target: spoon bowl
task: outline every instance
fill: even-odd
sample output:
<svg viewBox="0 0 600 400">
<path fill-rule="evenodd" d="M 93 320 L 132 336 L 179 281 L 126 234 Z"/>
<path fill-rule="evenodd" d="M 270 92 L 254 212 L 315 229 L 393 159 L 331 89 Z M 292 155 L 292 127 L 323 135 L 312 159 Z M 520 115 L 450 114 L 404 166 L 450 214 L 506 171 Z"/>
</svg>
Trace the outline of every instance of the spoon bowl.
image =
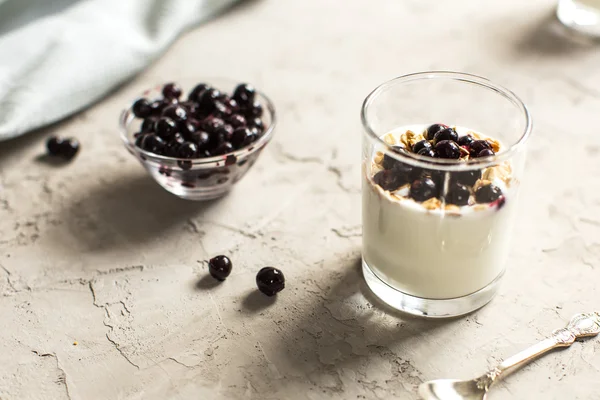
<svg viewBox="0 0 600 400">
<path fill-rule="evenodd" d="M 438 380 L 429 381 L 419 387 L 419 394 L 423 399 L 432 400 L 486 400 L 486 393 L 485 389 L 479 387 L 475 380 L 438 379 Z"/>
</svg>

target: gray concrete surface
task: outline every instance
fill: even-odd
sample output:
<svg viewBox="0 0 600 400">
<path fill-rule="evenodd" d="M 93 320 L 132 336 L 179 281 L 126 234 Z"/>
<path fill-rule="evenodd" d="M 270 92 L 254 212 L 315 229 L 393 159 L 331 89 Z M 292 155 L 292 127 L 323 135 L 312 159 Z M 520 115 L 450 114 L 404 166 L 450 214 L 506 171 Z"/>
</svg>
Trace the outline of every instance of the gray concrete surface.
<svg viewBox="0 0 600 400">
<path fill-rule="evenodd" d="M 262 0 L 249 3 L 184 36 L 155 65 L 96 106 L 60 124 L 0 146 L 0 399 L 414 399 L 418 383 L 437 377 L 471 377 L 565 324 L 574 313 L 600 309 L 600 138 L 600 46 L 564 36 L 553 18 L 555 3 L 549 0 L 522 1 L 346 0 Z M 368 294 L 360 275 L 359 110 L 362 99 L 376 84 L 400 74 L 431 69 L 450 69 L 482 74 L 515 90 L 530 107 L 536 123 L 513 248 L 501 293 L 489 306 L 467 317 L 434 323 L 388 312 Z M 143 88 L 160 81 L 219 75 L 254 82 L 274 99 L 281 119 L 275 138 L 252 171 L 227 198 L 205 204 L 185 202 L 161 190 L 122 147 L 115 126 L 120 107 Z M 541 359 L 498 386 L 490 399 L 600 399 L 600 342 L 597 338 Z M 83 151 L 73 163 L 59 168 L 37 159 L 50 133 L 79 137 Z M 288 285 L 276 300 L 255 294 L 254 279 L 257 269 L 274 264 L 286 273 Z M 227 281 L 217 286 L 207 277 L 206 258 L 221 253 L 231 255 L 235 270 Z"/>
</svg>

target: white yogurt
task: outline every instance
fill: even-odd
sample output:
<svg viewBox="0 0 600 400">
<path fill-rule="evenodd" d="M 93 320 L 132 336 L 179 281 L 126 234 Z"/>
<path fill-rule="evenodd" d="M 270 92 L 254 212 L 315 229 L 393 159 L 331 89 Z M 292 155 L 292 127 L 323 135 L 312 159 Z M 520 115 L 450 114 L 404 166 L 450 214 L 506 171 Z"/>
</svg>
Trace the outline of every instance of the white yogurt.
<svg viewBox="0 0 600 400">
<path fill-rule="evenodd" d="M 367 168 L 363 168 L 363 257 L 373 272 L 389 285 L 409 295 L 432 299 L 446 299 L 466 296 L 487 286 L 503 272 L 509 249 L 510 230 L 516 209 L 516 198 L 501 180 L 492 182 L 502 188 L 505 198 L 503 207 L 489 206 L 482 210 L 471 206 L 460 207 L 460 211 L 449 212 L 442 209 L 427 210 L 420 204 L 410 199 L 393 197 L 373 182 Z M 405 128 L 396 131 L 405 132 Z"/>
</svg>

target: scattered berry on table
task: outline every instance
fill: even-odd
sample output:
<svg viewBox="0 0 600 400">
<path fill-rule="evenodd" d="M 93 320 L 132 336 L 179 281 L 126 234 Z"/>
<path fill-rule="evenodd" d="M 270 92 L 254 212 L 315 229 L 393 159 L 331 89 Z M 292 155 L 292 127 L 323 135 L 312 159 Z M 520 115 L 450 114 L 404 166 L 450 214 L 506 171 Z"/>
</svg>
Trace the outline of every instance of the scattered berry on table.
<svg viewBox="0 0 600 400">
<path fill-rule="evenodd" d="M 257 273 L 256 278 L 256 283 L 259 290 L 263 293 L 268 296 L 272 296 L 283 290 L 285 286 L 285 279 L 282 271 L 276 268 L 272 267 L 264 267 Z"/>
<path fill-rule="evenodd" d="M 208 264 L 209 268 L 209 273 L 216 279 L 222 281 L 226 279 L 230 274 L 232 270 L 232 264 L 230 260 L 227 256 L 219 255 L 210 259 Z"/>
</svg>

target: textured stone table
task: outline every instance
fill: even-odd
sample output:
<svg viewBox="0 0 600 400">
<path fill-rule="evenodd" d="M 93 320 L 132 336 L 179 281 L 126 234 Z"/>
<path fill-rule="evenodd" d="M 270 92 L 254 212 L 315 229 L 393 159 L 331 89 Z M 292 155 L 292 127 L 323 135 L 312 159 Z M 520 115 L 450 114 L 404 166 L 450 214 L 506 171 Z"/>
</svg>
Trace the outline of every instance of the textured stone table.
<svg viewBox="0 0 600 400">
<path fill-rule="evenodd" d="M 0 146 L 0 399 L 414 399 L 417 384 L 436 377 L 472 377 L 564 324 L 574 313 L 600 309 L 600 46 L 564 36 L 553 18 L 555 2 L 510 0 L 504 2 L 411 0 L 397 1 L 267 0 L 250 2 L 184 36 L 159 62 L 96 106 L 60 124 Z M 512 88 L 528 103 L 536 122 L 519 218 L 506 278 L 498 296 L 489 306 L 464 318 L 434 323 L 387 312 L 366 290 L 360 274 L 359 110 L 362 99 L 376 84 L 400 74 L 431 69 L 449 69 L 481 74 Z M 141 89 L 165 80 L 219 75 L 251 81 L 271 95 L 278 108 L 280 122 L 275 138 L 252 171 L 227 198 L 205 204 L 185 202 L 161 190 L 122 147 L 115 126 L 120 107 Z M 594 339 L 541 359 L 498 386 L 490 399 L 600 399 L 600 340 Z M 76 136 L 82 143 L 82 151 L 74 162 L 61 168 L 39 161 L 45 138 L 52 133 Z M 287 289 L 271 300 L 255 292 L 254 273 L 265 265 L 277 265 L 287 274 Z M 231 277 L 219 286 L 207 277 L 206 258 L 221 253 L 230 255 L 236 267 Z"/>
</svg>

